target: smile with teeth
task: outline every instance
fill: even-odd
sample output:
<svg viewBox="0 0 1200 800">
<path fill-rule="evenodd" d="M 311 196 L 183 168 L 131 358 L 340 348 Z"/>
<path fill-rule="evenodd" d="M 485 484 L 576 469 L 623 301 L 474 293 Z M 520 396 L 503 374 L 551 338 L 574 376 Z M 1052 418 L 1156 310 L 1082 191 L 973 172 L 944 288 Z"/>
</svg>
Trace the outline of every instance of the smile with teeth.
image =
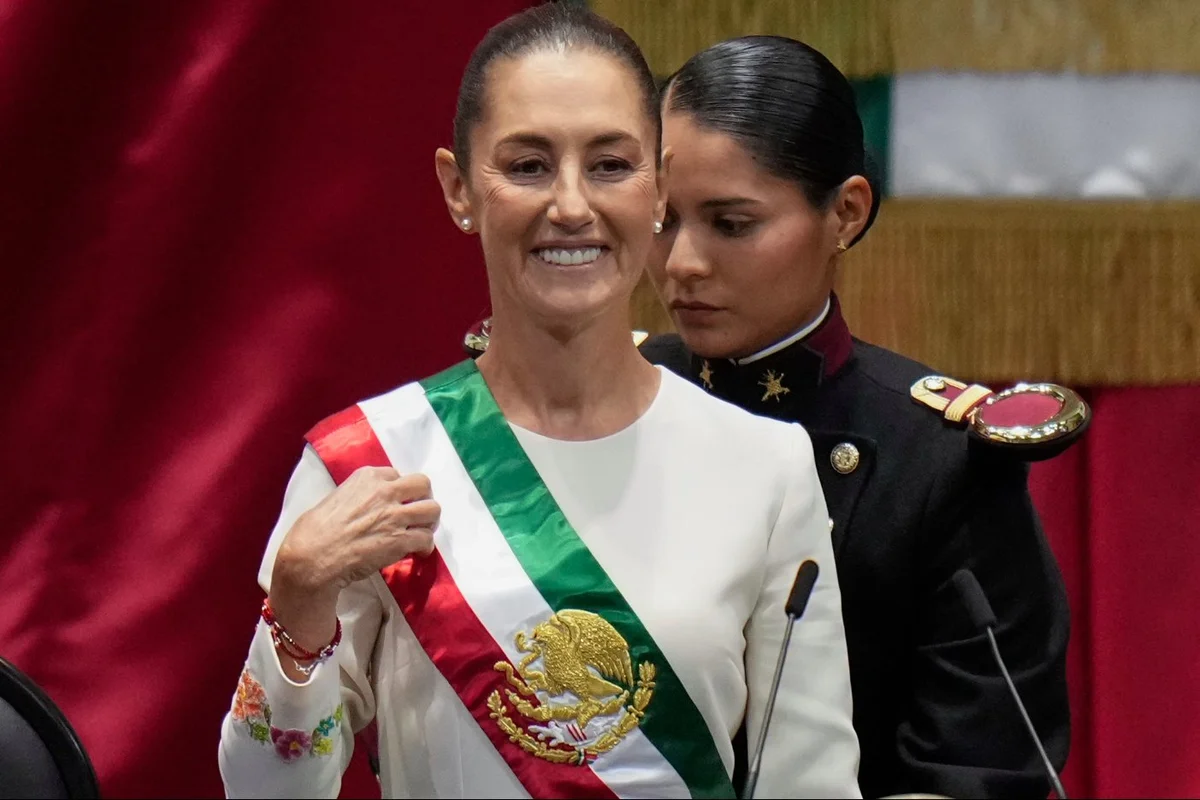
<svg viewBox="0 0 1200 800">
<path fill-rule="evenodd" d="M 599 247 L 585 247 L 583 248 L 564 249 L 558 248 L 545 248 L 532 251 L 535 255 L 546 263 L 559 266 L 574 266 L 588 264 L 597 260 L 607 248 Z"/>
</svg>

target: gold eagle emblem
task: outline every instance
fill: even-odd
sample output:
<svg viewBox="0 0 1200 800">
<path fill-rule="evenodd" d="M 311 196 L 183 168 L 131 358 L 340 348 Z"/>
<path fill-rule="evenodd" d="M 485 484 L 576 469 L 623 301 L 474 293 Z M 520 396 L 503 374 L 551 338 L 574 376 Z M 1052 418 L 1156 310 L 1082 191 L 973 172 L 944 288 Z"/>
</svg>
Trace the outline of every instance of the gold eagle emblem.
<svg viewBox="0 0 1200 800">
<path fill-rule="evenodd" d="M 585 764 L 611 749 L 639 724 L 653 695 L 656 669 L 649 661 L 640 663 L 636 682 L 628 644 L 616 629 L 600 615 L 587 611 L 568 609 L 557 612 L 534 627 L 529 637 L 523 630 L 515 634 L 516 649 L 525 654 L 515 668 L 509 661 L 496 662 L 495 669 L 505 675 L 512 688 L 505 691 L 509 705 L 530 722 L 525 728 L 512 719 L 498 689 L 487 698 L 490 715 L 509 738 L 528 753 L 556 763 Z"/>
</svg>

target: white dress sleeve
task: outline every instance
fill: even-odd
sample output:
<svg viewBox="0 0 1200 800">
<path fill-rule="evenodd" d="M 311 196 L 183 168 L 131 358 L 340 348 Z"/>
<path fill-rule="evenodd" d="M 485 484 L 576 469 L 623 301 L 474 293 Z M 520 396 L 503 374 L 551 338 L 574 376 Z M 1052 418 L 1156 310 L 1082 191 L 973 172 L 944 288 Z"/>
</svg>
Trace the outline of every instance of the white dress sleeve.
<svg viewBox="0 0 1200 800">
<path fill-rule="evenodd" d="M 817 562 L 820 573 L 806 610 L 795 624 L 764 750 L 756 797 L 862 797 L 858 783 L 859 744 L 852 723 L 852 702 L 847 648 L 827 508 L 814 464 L 811 442 L 801 427 L 795 424 L 795 454 L 787 465 L 785 497 L 770 540 L 763 589 L 747 629 L 748 740 L 751 759 L 758 737 L 786 625 L 785 604 L 800 563 L 807 558 Z"/>
<path fill-rule="evenodd" d="M 318 666 L 304 684 L 293 682 L 283 671 L 266 623 L 258 621 L 230 709 L 222 724 L 218 760 L 227 797 L 338 797 L 342 774 L 352 755 L 354 732 L 363 728 L 375 715 L 375 700 L 368 671 L 382 619 L 381 599 L 368 581 L 361 581 L 341 591 L 337 612 L 343 628 L 343 640 L 330 660 Z M 317 454 L 307 446 L 289 482 L 280 516 L 269 541 L 258 578 L 263 590 L 268 592 L 276 552 L 297 518 L 334 490 L 334 483 Z"/>
</svg>

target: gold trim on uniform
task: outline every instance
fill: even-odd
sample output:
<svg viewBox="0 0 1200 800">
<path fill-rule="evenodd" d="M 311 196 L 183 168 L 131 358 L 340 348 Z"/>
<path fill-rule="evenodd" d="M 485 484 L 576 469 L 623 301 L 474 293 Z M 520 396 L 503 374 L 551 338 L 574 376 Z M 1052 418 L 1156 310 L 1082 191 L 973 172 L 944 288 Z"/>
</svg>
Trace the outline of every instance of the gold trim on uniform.
<svg viewBox="0 0 1200 800">
<path fill-rule="evenodd" d="M 1051 396 L 1059 402 L 1060 410 L 1044 423 L 1034 425 L 1002 426 L 986 424 L 978 409 L 971 413 L 969 421 L 972 431 L 990 441 L 1005 444 L 1021 444 L 1053 441 L 1073 432 L 1086 422 L 1090 414 L 1088 406 L 1077 393 L 1066 387 L 1050 383 L 1027 384 L 1019 383 L 1014 386 L 990 397 L 984 405 L 989 406 L 1014 395 L 1033 393 Z"/>
<path fill-rule="evenodd" d="M 1091 410 L 1078 394 L 1069 388 L 1053 383 L 1017 384 L 998 393 L 978 384 L 968 385 L 945 376 L 928 376 L 915 382 L 909 390 L 913 400 L 941 413 L 944 419 L 957 425 L 967 427 L 979 438 L 994 443 L 1008 445 L 1028 445 L 1049 443 L 1073 433 L 1088 422 Z M 1031 420 L 1027 424 L 991 425 L 986 423 L 984 410 L 1011 397 L 1023 394 L 1042 394 L 1053 398 L 1059 403 L 1059 410 L 1044 421 Z M 950 386 L 961 391 L 954 399 L 947 399 L 943 392 Z"/>
<path fill-rule="evenodd" d="M 831 451 L 830 460 L 833 469 L 840 474 L 845 475 L 849 474 L 856 470 L 860 462 L 860 452 L 854 444 L 848 442 L 844 442 L 836 445 Z"/>
<path fill-rule="evenodd" d="M 763 386 L 765 390 L 763 397 L 760 399 L 764 402 L 772 398 L 779 402 L 782 395 L 790 393 L 790 389 L 786 387 L 781 383 L 784 376 L 782 372 L 777 375 L 773 370 L 767 370 L 764 376 L 764 380 L 759 382 L 758 385 Z"/>
<path fill-rule="evenodd" d="M 972 384 L 965 389 L 947 405 L 944 411 L 944 416 L 949 422 L 959 423 L 977 408 L 980 402 L 992 395 L 991 390 L 978 384 Z"/>
<path fill-rule="evenodd" d="M 966 384 L 948 377 L 938 376 L 928 376 L 914 383 L 910 389 L 910 396 L 915 400 L 939 412 L 945 412 L 951 402 L 941 394 L 950 386 L 964 391 L 968 388 Z"/>
<path fill-rule="evenodd" d="M 713 388 L 711 367 L 707 359 L 702 361 L 702 368 L 699 373 L 699 377 L 706 389 L 711 391 Z"/>
</svg>

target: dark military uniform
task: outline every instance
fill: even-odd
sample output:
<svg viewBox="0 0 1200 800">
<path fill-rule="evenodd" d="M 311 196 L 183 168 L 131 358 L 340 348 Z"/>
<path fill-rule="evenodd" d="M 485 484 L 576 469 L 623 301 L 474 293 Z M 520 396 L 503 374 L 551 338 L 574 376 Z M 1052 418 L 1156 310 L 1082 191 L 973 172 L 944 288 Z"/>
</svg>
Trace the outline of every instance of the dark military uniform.
<svg viewBox="0 0 1200 800">
<path fill-rule="evenodd" d="M 998 644 L 1053 764 L 1060 770 L 1066 759 L 1070 736 L 1066 670 L 1069 613 L 1062 577 L 1041 530 L 1027 490 L 1027 467 L 1013 450 L 971 437 L 932 408 L 914 401 L 911 391 L 931 370 L 895 353 L 852 339 L 835 301 L 825 322 L 807 339 L 746 365 L 689 355 L 678 336 L 655 336 L 640 348 L 647 358 L 705 387 L 710 393 L 756 413 L 803 424 L 812 438 L 818 471 L 831 516 L 851 668 L 855 725 L 861 744 L 860 784 L 865 798 L 904 792 L 932 792 L 959 798 L 1046 796 L 1051 787 L 985 639 L 972 626 L 950 578 L 964 566 L 974 573 L 996 613 Z"/>
</svg>

